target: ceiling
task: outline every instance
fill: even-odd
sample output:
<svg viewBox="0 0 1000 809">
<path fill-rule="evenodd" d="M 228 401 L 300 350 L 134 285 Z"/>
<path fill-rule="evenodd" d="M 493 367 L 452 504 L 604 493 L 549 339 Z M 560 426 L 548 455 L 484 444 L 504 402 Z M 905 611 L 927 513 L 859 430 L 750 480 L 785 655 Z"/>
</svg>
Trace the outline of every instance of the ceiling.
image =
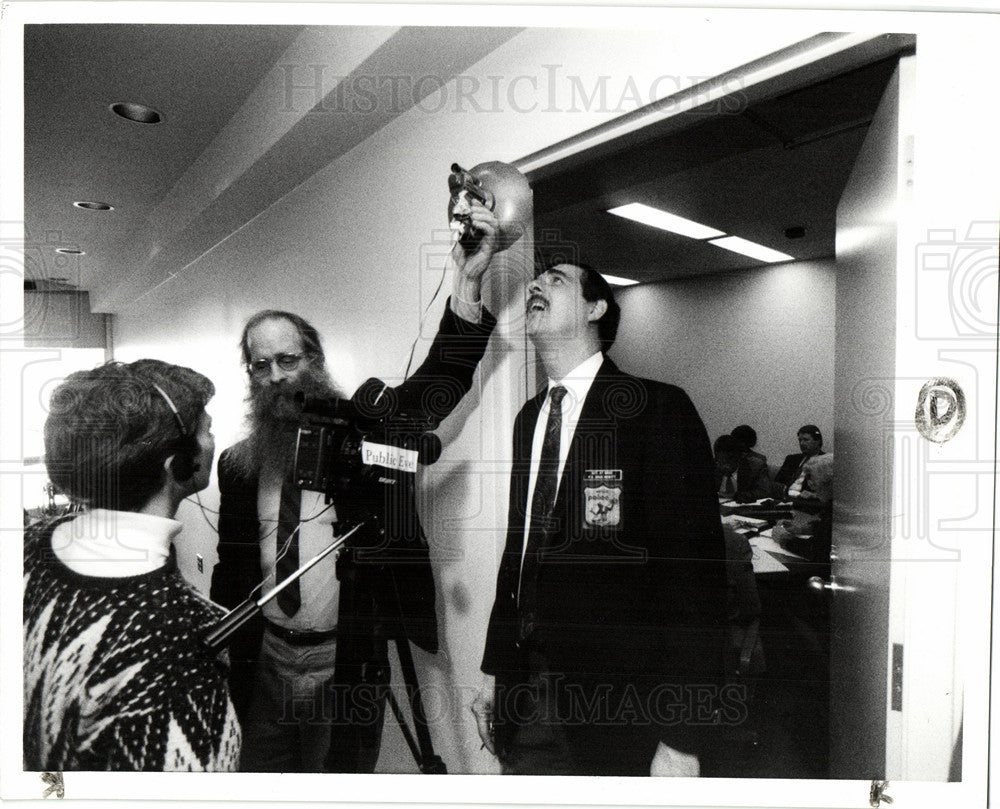
<svg viewBox="0 0 1000 809">
<path fill-rule="evenodd" d="M 25 205 L 26 283 L 50 287 L 52 281 L 88 291 L 94 311 L 116 312 L 184 269 L 310 177 L 435 91 L 436 82 L 422 82 L 404 94 L 390 81 L 370 91 L 372 77 L 432 76 L 446 83 L 524 29 L 514 27 L 150 25 L 25 25 Z M 115 115 L 109 107 L 120 101 L 140 103 L 163 113 L 161 124 L 138 124 Z M 87 211 L 73 206 L 73 201 L 100 201 L 114 206 L 112 211 Z M 57 247 L 81 249 L 85 255 L 70 257 L 54 253 Z"/>
<path fill-rule="evenodd" d="M 26 282 L 89 290 L 96 311 L 114 311 L 188 264 L 318 170 L 387 123 L 384 117 L 351 115 L 349 128 L 341 116 L 307 116 L 309 110 L 281 108 L 275 92 L 271 110 L 258 110 L 259 94 L 283 59 L 309 65 L 310 52 L 345 54 L 344 76 L 353 71 L 390 75 L 413 67 L 442 76 L 454 75 L 479 60 L 521 29 L 464 29 L 461 38 L 448 28 L 352 29 L 347 27 L 158 25 L 29 25 L 25 27 L 25 182 Z M 761 262 L 612 216 L 605 209 L 625 202 L 642 201 L 804 259 L 833 255 L 835 206 L 893 66 L 884 61 L 821 83 L 720 115 L 707 116 L 686 127 L 535 181 L 536 240 L 548 253 L 568 250 L 601 270 L 643 281 L 758 266 Z M 119 118 L 108 107 L 118 101 L 138 102 L 163 112 L 163 124 L 144 125 Z M 71 206 L 79 199 L 113 204 L 111 212 L 84 211 Z M 83 257 L 55 254 L 56 247 L 84 250 Z M 804 228 L 804 237 L 789 240 L 784 233 L 790 227 Z"/>
<path fill-rule="evenodd" d="M 607 273 L 644 282 L 763 266 L 761 262 L 701 241 L 663 231 L 607 213 L 609 208 L 637 201 L 778 250 L 801 260 L 834 256 L 836 206 L 875 111 L 896 63 L 893 57 L 810 86 L 734 110 L 703 116 L 683 129 L 589 161 L 533 183 L 537 248 L 541 261 L 573 256 Z"/>
<path fill-rule="evenodd" d="M 81 271 L 128 253 L 130 239 L 152 215 L 156 207 L 223 128 L 301 29 L 289 26 L 29 25 L 25 27 L 25 206 L 26 244 L 41 249 L 28 252 L 27 279 L 57 278 L 85 288 L 92 279 L 81 278 Z M 142 125 L 111 114 L 109 104 L 131 100 L 164 112 L 163 125 Z M 72 201 L 100 200 L 115 206 L 112 212 L 91 212 L 72 207 Z M 86 260 L 54 257 L 48 248 L 60 246 L 85 250 Z"/>
</svg>

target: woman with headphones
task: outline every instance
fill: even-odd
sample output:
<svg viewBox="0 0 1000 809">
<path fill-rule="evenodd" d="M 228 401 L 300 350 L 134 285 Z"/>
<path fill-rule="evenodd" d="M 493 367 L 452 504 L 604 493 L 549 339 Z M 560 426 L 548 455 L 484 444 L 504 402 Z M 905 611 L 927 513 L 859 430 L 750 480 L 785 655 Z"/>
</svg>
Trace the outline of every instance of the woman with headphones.
<svg viewBox="0 0 1000 809">
<path fill-rule="evenodd" d="M 180 501 L 207 486 L 214 453 L 211 420 L 204 410 L 215 389 L 210 380 L 190 369 L 147 358 L 129 364 L 113 363 L 70 375 L 53 393 L 45 426 L 46 465 L 51 481 L 79 510 L 26 529 L 24 556 L 24 766 L 26 770 L 184 770 L 235 771 L 239 760 L 240 730 L 226 685 L 227 661 L 203 650 L 198 637 L 225 612 L 199 594 L 179 575 L 172 544 L 182 527 L 174 518 Z"/>
</svg>

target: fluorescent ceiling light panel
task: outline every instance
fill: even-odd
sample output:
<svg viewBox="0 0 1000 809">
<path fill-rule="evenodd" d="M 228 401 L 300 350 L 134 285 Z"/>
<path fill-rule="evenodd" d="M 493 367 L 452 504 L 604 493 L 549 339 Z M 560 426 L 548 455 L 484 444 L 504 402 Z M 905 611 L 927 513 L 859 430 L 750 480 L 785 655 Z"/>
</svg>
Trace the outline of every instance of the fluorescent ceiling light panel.
<svg viewBox="0 0 1000 809">
<path fill-rule="evenodd" d="M 710 240 L 710 244 L 759 260 L 772 263 L 793 260 L 794 257 L 781 252 L 735 236 L 728 236 L 724 238 Z"/>
<path fill-rule="evenodd" d="M 724 232 L 640 203 L 630 203 L 625 205 L 609 209 L 609 213 L 644 224 L 688 237 L 701 240 L 724 236 Z"/>
<path fill-rule="evenodd" d="M 610 285 L 621 286 L 626 286 L 635 285 L 639 283 L 638 281 L 612 275 L 601 273 L 604 278 Z"/>
</svg>

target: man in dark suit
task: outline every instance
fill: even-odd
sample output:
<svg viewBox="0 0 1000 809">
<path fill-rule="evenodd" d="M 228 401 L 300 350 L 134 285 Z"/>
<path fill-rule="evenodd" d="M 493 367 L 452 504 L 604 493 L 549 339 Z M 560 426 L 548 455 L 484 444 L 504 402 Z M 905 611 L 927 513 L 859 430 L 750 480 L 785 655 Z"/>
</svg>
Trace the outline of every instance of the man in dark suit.
<svg viewBox="0 0 1000 809">
<path fill-rule="evenodd" d="M 402 623 L 406 636 L 430 652 L 437 652 L 434 588 L 427 544 L 417 518 L 412 487 L 405 488 L 385 507 L 384 537 L 367 525 L 338 556 L 329 555 L 264 606 L 262 615 L 245 626 L 230 642 L 232 696 L 243 727 L 242 770 L 276 772 L 373 771 L 378 757 L 389 669 L 386 629 Z M 326 371 L 324 354 L 316 328 L 292 313 L 266 309 L 249 319 L 240 342 L 249 380 L 250 435 L 220 456 L 219 561 L 213 573 L 211 598 L 226 607 L 236 607 L 253 592 L 268 591 L 331 542 L 338 510 L 342 517 L 357 504 L 326 501 L 322 492 L 297 491 L 292 478 L 297 430 L 302 411 L 302 395 L 327 398 L 338 394 Z M 481 280 L 497 244 L 497 219 L 477 202 L 469 215 L 480 238 L 474 244 L 456 243 L 449 259 L 454 273 L 454 289 L 425 362 L 403 385 L 381 391 L 380 402 L 392 402 L 397 411 L 439 422 L 457 405 L 470 385 L 495 323 L 480 301 Z"/>
<path fill-rule="evenodd" d="M 715 484 L 720 496 L 726 496 L 739 502 L 750 502 L 770 496 L 772 486 L 765 462 L 749 452 L 746 446 L 738 439 L 731 435 L 724 435 L 717 438 L 713 446 L 716 466 Z"/>
<path fill-rule="evenodd" d="M 544 391 L 527 403 L 515 420 L 507 544 L 501 561 L 482 665 L 483 672 L 496 678 L 493 690 L 486 679 L 472 706 L 484 743 L 498 755 L 506 774 L 698 775 L 700 757 L 711 744 L 712 726 L 720 723 L 720 686 L 724 668 L 726 587 L 723 540 L 713 476 L 713 460 L 706 431 L 689 397 L 678 387 L 626 375 L 603 355 L 615 338 L 620 311 L 605 279 L 590 268 L 560 263 L 538 276 L 528 287 L 527 328 L 549 381 Z"/>
<path fill-rule="evenodd" d="M 797 438 L 801 452 L 786 456 L 781 467 L 774 477 L 775 495 L 783 498 L 797 496 L 801 490 L 801 480 L 806 462 L 814 456 L 824 454 L 822 447 L 823 441 L 821 432 L 817 426 L 808 424 L 801 427 L 797 433 Z"/>
<path fill-rule="evenodd" d="M 743 443 L 747 450 L 748 455 L 757 459 L 764 464 L 766 469 L 767 461 L 767 457 L 761 453 L 754 450 L 758 440 L 756 431 L 748 425 L 744 424 L 738 426 L 731 431 L 730 435 Z"/>
</svg>

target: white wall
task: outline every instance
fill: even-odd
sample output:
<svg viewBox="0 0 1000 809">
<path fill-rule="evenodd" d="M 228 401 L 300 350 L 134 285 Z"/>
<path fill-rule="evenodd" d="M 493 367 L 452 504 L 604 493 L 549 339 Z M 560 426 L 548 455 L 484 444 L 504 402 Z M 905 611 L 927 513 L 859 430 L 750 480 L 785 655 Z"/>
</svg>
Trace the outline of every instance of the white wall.
<svg viewBox="0 0 1000 809">
<path fill-rule="evenodd" d="M 736 26 L 728 31 L 706 24 L 683 32 L 532 29 L 516 37 L 465 73 L 466 90 L 477 80 L 484 89 L 474 95 L 484 112 L 446 87 L 445 104 L 427 101 L 398 118 L 322 170 L 165 283 L 118 313 L 115 320 L 116 357 L 126 360 L 148 355 L 190 365 L 213 378 L 219 390 L 210 408 L 220 449 L 239 436 L 244 388 L 236 345 L 243 321 L 261 307 L 285 308 L 300 313 L 321 329 L 334 373 L 348 390 L 371 374 L 396 382 L 447 252 L 445 211 L 447 169 L 454 160 L 468 166 L 484 160 L 514 160 L 650 102 L 649 88 L 670 89 L 728 70 L 802 38 L 763 30 L 748 39 Z M 478 670 L 505 526 L 510 435 L 513 415 L 531 390 L 530 369 L 520 334 L 521 288 L 529 273 L 527 257 L 508 256 L 509 266 L 494 272 L 489 299 L 496 313 L 513 303 L 479 377 L 473 396 L 443 427 L 446 453 L 423 478 L 423 515 L 435 562 L 442 650 L 434 659 L 417 654 L 421 682 L 427 687 L 434 742 L 451 772 L 497 772 L 496 762 L 481 748 L 468 706 L 470 690 L 482 680 Z M 215 560 L 215 538 L 194 506 L 184 505 L 185 541 L 179 557 L 184 573 L 205 590 Z M 390 732 L 379 769 L 413 771 L 408 752 Z M 608 102 L 581 103 L 579 89 L 592 88 L 605 75 Z M 428 316 L 422 337 L 430 339 L 444 303 L 442 296 Z M 218 507 L 214 482 L 201 498 L 208 509 Z M 194 554 L 204 556 L 204 572 L 197 572 Z"/>
<path fill-rule="evenodd" d="M 741 423 L 753 426 L 759 435 L 756 450 L 768 456 L 769 464 L 780 464 L 785 455 L 799 451 L 795 433 L 802 424 L 815 423 L 824 434 L 824 448 L 833 451 L 833 389 L 836 268 L 833 259 L 787 263 L 770 267 L 625 288 L 616 293 L 622 309 L 622 324 L 611 356 L 625 371 L 682 386 L 692 399 L 706 425 L 711 441 Z"/>
</svg>

